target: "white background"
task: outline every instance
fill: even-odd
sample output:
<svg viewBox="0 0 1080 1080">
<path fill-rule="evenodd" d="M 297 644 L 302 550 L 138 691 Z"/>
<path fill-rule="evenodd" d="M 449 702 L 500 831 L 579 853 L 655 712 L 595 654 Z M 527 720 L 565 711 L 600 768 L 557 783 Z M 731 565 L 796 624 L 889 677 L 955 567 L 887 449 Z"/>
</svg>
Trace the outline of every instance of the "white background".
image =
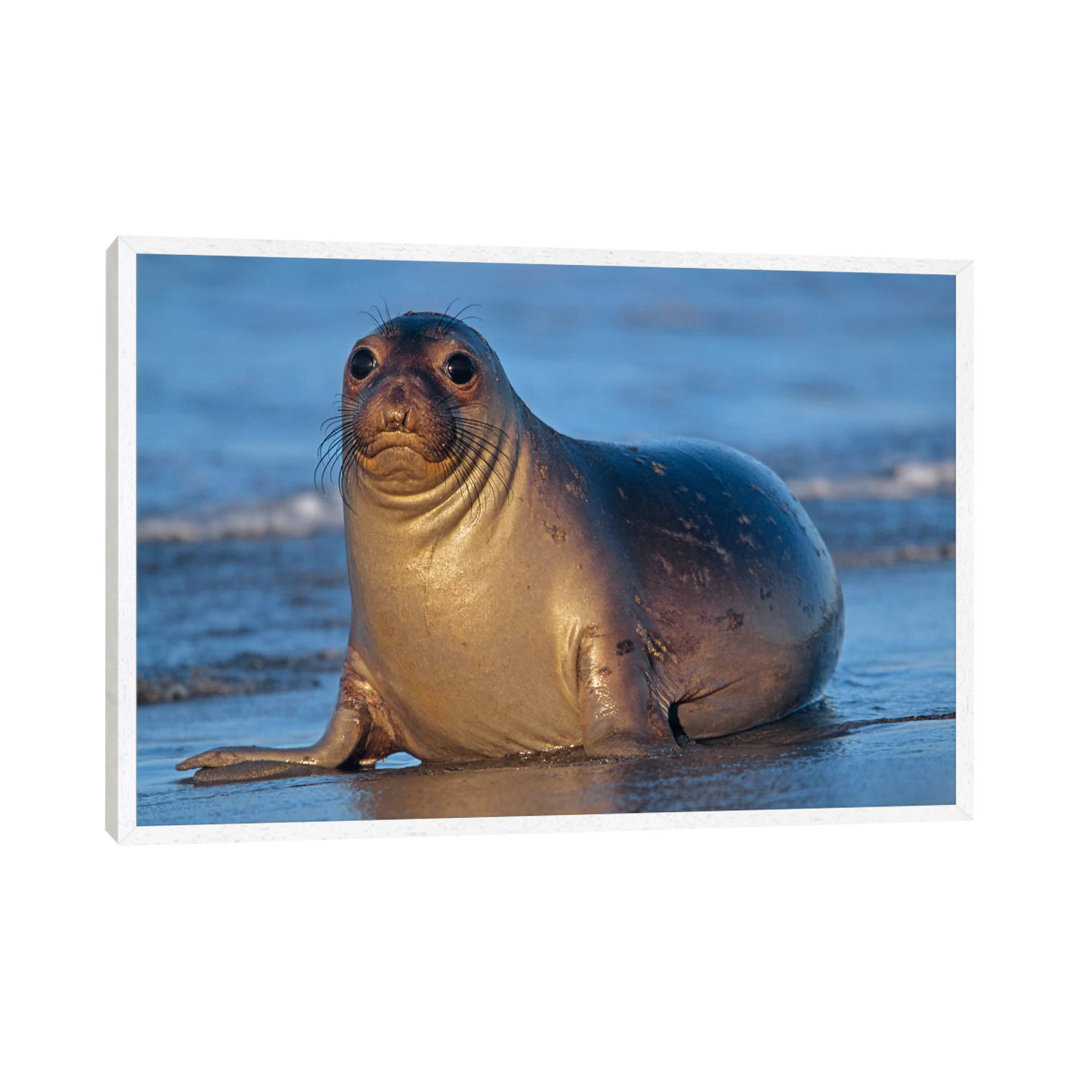
<svg viewBox="0 0 1080 1080">
<path fill-rule="evenodd" d="M 7 16 L 0 73 L 5 109 L 3 346 L 5 727 L 6 1059 L 22 1077 L 103 1071 L 111 1077 L 350 1074 L 366 1076 L 865 1076 L 1060 1075 L 1075 1064 L 1076 700 L 1075 409 L 1075 56 L 1064 4 L 1032 2 L 1020 8 L 962 3 L 513 4 L 99 3 L 25 6 Z M 117 848 L 103 829 L 104 251 L 116 233 L 953 258 L 976 260 L 976 819 L 967 823 Z"/>
</svg>

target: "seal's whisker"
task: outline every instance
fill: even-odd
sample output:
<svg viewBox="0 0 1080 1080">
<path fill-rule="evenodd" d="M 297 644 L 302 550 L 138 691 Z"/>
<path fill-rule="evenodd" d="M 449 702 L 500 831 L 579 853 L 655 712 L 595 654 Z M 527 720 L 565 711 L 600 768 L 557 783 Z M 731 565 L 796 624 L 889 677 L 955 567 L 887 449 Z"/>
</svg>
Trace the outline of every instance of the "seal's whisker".
<svg viewBox="0 0 1080 1080">
<path fill-rule="evenodd" d="M 336 437 L 331 441 L 325 442 L 319 446 L 317 460 L 320 466 L 325 462 L 329 462 L 336 458 L 340 458 L 349 448 L 347 440 L 343 437 Z"/>
<path fill-rule="evenodd" d="M 471 463 L 481 459 L 486 465 L 486 475 L 491 477 L 505 495 L 509 493 L 509 474 L 511 470 L 505 443 L 509 437 L 506 431 L 497 425 L 488 423 L 466 414 L 454 394 L 447 392 L 434 401 L 436 408 L 444 408 L 450 413 L 455 435 L 455 463 L 451 474 L 462 472 L 462 484 L 470 500 L 481 507 L 487 492 L 483 477 L 474 476 L 471 469 L 465 469 Z"/>
<path fill-rule="evenodd" d="M 490 438 L 486 433 L 482 434 L 478 431 L 463 426 L 459 436 L 462 441 L 481 451 L 486 455 L 485 459 L 489 465 L 493 476 L 505 488 L 508 482 L 505 472 L 509 470 L 509 457 L 502 441 Z"/>
<path fill-rule="evenodd" d="M 499 480 L 503 479 L 499 471 L 499 466 L 507 459 L 504 451 L 498 446 L 482 438 L 471 436 L 460 440 L 463 446 L 474 451 L 477 457 L 482 457 L 489 464 Z"/>
<path fill-rule="evenodd" d="M 453 315 L 450 318 L 455 321 L 461 321 L 470 322 L 475 320 L 484 321 L 478 316 L 471 316 L 465 317 L 464 313 L 472 308 L 481 306 L 475 302 L 466 305 L 460 309 Z"/>
<path fill-rule="evenodd" d="M 365 473 L 365 468 L 362 460 L 351 449 L 341 466 L 338 476 L 338 490 L 344 506 L 352 513 L 356 513 L 348 494 L 349 488 L 356 483 L 356 472 Z"/>
<path fill-rule="evenodd" d="M 347 434 L 340 425 L 339 426 L 327 432 L 319 443 L 317 453 L 320 458 L 336 449 L 340 449 L 347 436 Z"/>
<path fill-rule="evenodd" d="M 456 297 L 448 303 L 442 314 L 438 318 L 436 326 L 438 330 L 439 336 L 445 336 L 451 325 L 454 317 L 449 314 L 450 309 L 455 302 L 456 304 L 461 297 Z"/>
<path fill-rule="evenodd" d="M 378 330 L 381 320 L 369 309 L 365 309 L 360 313 L 371 319 L 376 332 Z"/>
<path fill-rule="evenodd" d="M 485 505 L 483 484 L 469 466 L 469 460 L 466 456 L 457 462 L 449 475 L 453 476 L 456 483 L 466 492 L 466 501 L 469 508 L 467 520 L 471 522 L 477 519 L 482 512 Z"/>
<path fill-rule="evenodd" d="M 466 417 L 457 417 L 456 421 L 463 429 L 478 434 L 491 435 L 493 441 L 503 441 L 508 438 L 507 434 L 502 428 Z"/>
<path fill-rule="evenodd" d="M 342 473 L 348 466 L 348 458 L 351 454 L 352 447 L 344 444 L 334 448 L 333 452 L 323 455 L 316 466 L 315 475 L 315 481 L 320 490 L 326 492 L 326 481 L 328 476 L 333 478 L 335 483 L 340 489 Z"/>
<path fill-rule="evenodd" d="M 324 432 L 320 443 L 324 443 L 333 438 L 343 436 L 345 426 L 340 417 L 333 417 L 323 422 L 322 429 Z"/>
<path fill-rule="evenodd" d="M 321 426 L 323 437 L 318 447 L 318 456 L 314 476 L 315 483 L 325 494 L 328 480 L 332 480 L 344 502 L 348 504 L 346 491 L 355 471 L 357 443 L 356 435 L 346 416 L 355 406 L 358 399 L 352 395 L 340 394 L 335 397 L 335 402 L 339 407 L 339 411 L 324 420 Z"/>
<path fill-rule="evenodd" d="M 376 333 L 387 334 L 395 320 L 395 317 L 391 315 L 389 307 L 385 297 L 380 297 L 382 305 L 382 312 L 384 319 L 377 329 Z"/>
<path fill-rule="evenodd" d="M 462 431 L 458 435 L 454 456 L 454 465 L 450 475 L 454 475 L 465 489 L 469 499 L 478 512 L 484 509 L 488 499 L 492 497 L 492 492 L 488 485 L 489 480 L 493 482 L 505 497 L 509 494 L 508 465 L 505 452 L 499 445 L 477 435 Z M 487 467 L 485 472 L 474 467 L 478 461 L 484 462 Z"/>
<path fill-rule="evenodd" d="M 475 442 L 482 443 L 497 451 L 502 452 L 502 444 L 505 438 L 505 433 L 496 428 L 486 428 L 466 423 L 459 420 L 456 424 L 459 438 L 466 439 Z M 500 433 L 504 438 L 499 438 Z"/>
</svg>

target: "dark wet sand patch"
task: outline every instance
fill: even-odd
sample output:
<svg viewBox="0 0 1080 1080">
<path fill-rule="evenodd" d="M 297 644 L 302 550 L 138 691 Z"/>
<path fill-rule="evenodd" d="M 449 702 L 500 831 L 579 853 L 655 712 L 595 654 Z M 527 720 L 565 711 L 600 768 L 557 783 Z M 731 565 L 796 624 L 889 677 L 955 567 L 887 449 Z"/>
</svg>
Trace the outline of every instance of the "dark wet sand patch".
<svg viewBox="0 0 1080 1080">
<path fill-rule="evenodd" d="M 856 721 L 842 720 L 826 704 L 755 730 L 730 737 L 685 745 L 675 755 L 625 760 L 590 759 L 579 749 L 493 761 L 386 768 L 349 773 L 300 766 L 275 779 L 205 784 L 175 775 L 140 804 L 139 824 L 315 820 L 383 820 L 829 807 L 833 806 L 934 805 L 955 802 L 954 718 L 951 714 Z"/>
</svg>

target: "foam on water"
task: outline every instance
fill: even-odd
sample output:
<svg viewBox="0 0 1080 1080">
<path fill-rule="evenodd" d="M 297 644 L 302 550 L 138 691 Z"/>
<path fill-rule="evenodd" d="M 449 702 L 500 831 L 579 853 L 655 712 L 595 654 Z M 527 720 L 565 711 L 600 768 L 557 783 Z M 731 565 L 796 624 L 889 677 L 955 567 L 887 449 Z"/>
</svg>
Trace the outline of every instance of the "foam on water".
<svg viewBox="0 0 1080 1080">
<path fill-rule="evenodd" d="M 152 514 L 140 519 L 137 525 L 137 542 L 205 543 L 231 539 L 256 539 L 278 537 L 308 537 L 320 532 L 339 530 L 342 525 L 342 503 L 337 491 L 292 493 L 276 499 L 207 508 L 197 513 Z M 904 501 L 927 495 L 949 494 L 954 491 L 956 470 L 954 461 L 931 462 L 912 461 L 902 463 L 887 472 L 861 475 L 827 476 L 821 475 L 787 481 L 790 489 L 801 500 L 847 500 Z"/>
<path fill-rule="evenodd" d="M 338 493 L 299 492 L 274 500 L 269 500 L 246 506 L 242 504 L 208 509 L 198 514 L 170 514 L 152 515 L 140 520 L 137 525 L 137 542 L 205 543 L 229 539 L 259 539 L 277 537 L 307 537 L 319 532 L 342 528 L 342 504 Z"/>
<path fill-rule="evenodd" d="M 789 481 L 789 486 L 798 499 L 841 499 L 905 500 L 921 495 L 951 492 L 955 490 L 956 469 L 955 461 L 930 462 L 910 461 L 896 466 L 885 474 L 857 475 L 836 477 L 817 476 Z"/>
</svg>

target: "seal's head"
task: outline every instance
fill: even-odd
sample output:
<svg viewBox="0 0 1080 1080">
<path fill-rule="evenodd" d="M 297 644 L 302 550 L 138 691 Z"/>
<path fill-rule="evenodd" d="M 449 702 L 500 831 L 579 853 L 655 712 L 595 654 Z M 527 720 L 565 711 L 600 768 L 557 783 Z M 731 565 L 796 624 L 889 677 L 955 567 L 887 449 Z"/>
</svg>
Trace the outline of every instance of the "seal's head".
<svg viewBox="0 0 1080 1080">
<path fill-rule="evenodd" d="M 361 491 L 387 500 L 435 496 L 439 499 L 463 488 L 480 491 L 483 478 L 496 468 L 503 445 L 514 422 L 516 400 L 497 357 L 480 334 L 461 321 L 445 315 L 410 312 L 383 323 L 352 347 L 344 367 L 340 427 L 328 437 L 328 452 L 340 459 L 340 486 L 346 502 Z"/>
</svg>

